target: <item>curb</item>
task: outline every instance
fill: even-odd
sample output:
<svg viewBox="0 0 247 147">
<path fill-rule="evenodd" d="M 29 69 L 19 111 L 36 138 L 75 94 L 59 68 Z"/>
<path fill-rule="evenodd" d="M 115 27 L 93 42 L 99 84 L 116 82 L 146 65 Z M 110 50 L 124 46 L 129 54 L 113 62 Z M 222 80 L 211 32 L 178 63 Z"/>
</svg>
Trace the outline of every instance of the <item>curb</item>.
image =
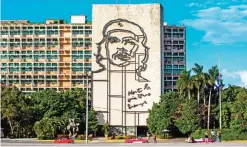
<svg viewBox="0 0 247 147">
<path fill-rule="evenodd" d="M 231 140 L 227 141 L 223 140 L 222 142 L 240 142 L 247 143 L 247 140 Z"/>
<path fill-rule="evenodd" d="M 106 144 L 107 142 L 110 143 L 124 143 L 126 141 L 123 139 L 121 140 L 105 140 Z"/>
<path fill-rule="evenodd" d="M 247 140 L 223 140 L 220 142 L 227 142 L 232 143 L 230 142 L 234 143 L 238 143 L 236 142 L 243 143 L 247 143 Z M 183 141 L 186 142 L 187 142 L 187 140 Z"/>
<path fill-rule="evenodd" d="M 55 140 L 35 140 L 38 142 L 53 142 Z M 75 143 L 85 143 L 85 140 L 74 140 Z M 87 142 L 93 142 L 91 141 L 87 140 L 89 141 Z"/>
<path fill-rule="evenodd" d="M 125 141 L 125 139 L 114 139 L 112 140 L 105 140 L 105 142 L 114 143 L 124 143 Z M 168 139 L 157 139 L 157 141 L 166 141 L 170 139 Z"/>
</svg>

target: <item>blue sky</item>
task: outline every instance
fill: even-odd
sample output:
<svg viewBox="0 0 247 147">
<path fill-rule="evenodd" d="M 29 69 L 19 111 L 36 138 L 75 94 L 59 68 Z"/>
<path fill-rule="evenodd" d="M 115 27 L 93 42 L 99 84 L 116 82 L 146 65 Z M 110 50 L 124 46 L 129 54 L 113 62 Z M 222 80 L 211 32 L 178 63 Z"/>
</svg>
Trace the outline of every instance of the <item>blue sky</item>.
<svg viewBox="0 0 247 147">
<path fill-rule="evenodd" d="M 217 55 L 220 55 L 221 63 L 221 70 L 223 74 L 224 84 L 233 84 L 247 87 L 247 0 L 158 0 L 164 7 L 164 21 L 171 25 L 173 24 L 180 25 L 185 24 L 187 27 L 187 67 L 188 69 L 193 67 L 194 63 L 198 63 L 204 66 L 205 72 L 212 66 L 218 64 Z M 64 19 L 69 21 L 71 15 L 78 15 L 83 14 L 87 16 L 89 21 L 91 20 L 92 4 L 114 4 L 117 2 L 121 4 L 129 3 L 133 4 L 146 3 L 155 3 L 157 0 L 78 0 L 1 0 L 1 19 L 4 20 L 26 19 L 37 22 L 43 22 L 47 19 Z"/>
</svg>

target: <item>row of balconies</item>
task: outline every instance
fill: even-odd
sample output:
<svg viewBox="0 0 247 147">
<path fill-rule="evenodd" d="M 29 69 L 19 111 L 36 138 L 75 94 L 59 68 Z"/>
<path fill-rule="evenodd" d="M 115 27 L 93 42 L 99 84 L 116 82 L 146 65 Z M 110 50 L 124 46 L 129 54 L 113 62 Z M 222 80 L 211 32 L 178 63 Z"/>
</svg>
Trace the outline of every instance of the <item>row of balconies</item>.
<svg viewBox="0 0 247 147">
<path fill-rule="evenodd" d="M 71 50 L 71 48 L 74 49 L 79 49 L 86 50 L 84 49 L 88 50 L 91 49 L 91 46 L 87 47 L 83 46 L 72 47 L 68 47 L 52 46 L 41 46 L 37 47 L 31 46 L 21 46 L 11 47 L 5 46 L 1 46 L 0 49 L 5 49 L 18 50 L 22 49 L 29 50 L 34 50 L 32 49 L 39 50 L 47 50 L 45 49 L 54 50 Z"/>
<path fill-rule="evenodd" d="M 84 62 L 91 63 L 92 60 L 90 59 L 73 59 L 69 58 L 67 59 L 59 59 L 61 60 L 57 59 L 1 59 L 2 62 L 53 62 L 51 63 L 55 62 L 64 63 L 70 62 L 74 62 L 77 63 L 79 61 Z"/>
<path fill-rule="evenodd" d="M 53 63 L 57 62 L 62 63 L 66 63 L 70 62 L 68 63 L 72 62 L 76 63 L 80 61 L 81 62 L 91 63 L 92 60 L 90 59 L 72 59 L 68 58 L 70 59 L 61 59 L 63 60 L 59 59 L 61 60 L 57 59 L 1 59 L 1 62 L 49 62 Z"/>
<path fill-rule="evenodd" d="M 57 37 L 55 38 L 59 37 L 62 38 L 77 37 L 84 37 L 89 38 L 87 37 L 91 38 L 93 36 L 90 34 L 76 34 L 68 33 L 66 34 L 49 34 L 51 35 L 41 34 L 37 35 L 33 34 L 27 34 L 29 35 L 24 34 L 20 35 L 21 34 L 15 35 L 1 35 L 2 38 L 18 38 L 22 37 L 29 38 L 35 37 L 34 38 L 38 37 L 36 38 L 41 38 L 42 36 L 42 38 L 46 37 L 48 38 L 52 38 Z"/>
<path fill-rule="evenodd" d="M 73 84 L 69 83 L 64 85 L 64 84 L 60 82 L 58 83 L 47 83 L 49 84 L 45 83 L 47 84 L 43 83 L 34 83 L 36 84 L 28 83 L 22 84 L 16 83 L 10 84 L 8 85 L 13 85 L 17 87 L 28 88 L 34 87 L 39 88 L 48 88 L 48 87 L 52 88 L 61 87 L 65 88 L 69 88 L 73 86 L 74 87 L 79 87 L 84 88 L 82 87 L 87 87 L 87 85 L 85 84 Z M 90 83 L 88 86 L 90 86 L 87 88 L 91 88 L 91 87 Z"/>
<path fill-rule="evenodd" d="M 164 61 L 164 64 L 167 65 L 173 65 L 171 64 L 175 65 L 173 64 L 178 65 L 185 65 L 185 62 L 183 61 L 172 61 L 174 62 L 170 61 Z"/>
<path fill-rule="evenodd" d="M 68 75 L 69 77 L 70 73 L 72 75 L 83 75 L 87 73 L 89 71 L 84 71 L 70 72 L 72 73 L 68 72 L 58 72 L 54 71 L 52 72 L 48 71 L 50 72 L 38 71 L 39 72 L 33 71 L 35 72 L 31 71 L 28 71 L 24 72 L 1 72 L 2 75 L 34 75 L 32 74 L 37 75 L 46 75 L 44 74 L 53 75 Z"/>
</svg>

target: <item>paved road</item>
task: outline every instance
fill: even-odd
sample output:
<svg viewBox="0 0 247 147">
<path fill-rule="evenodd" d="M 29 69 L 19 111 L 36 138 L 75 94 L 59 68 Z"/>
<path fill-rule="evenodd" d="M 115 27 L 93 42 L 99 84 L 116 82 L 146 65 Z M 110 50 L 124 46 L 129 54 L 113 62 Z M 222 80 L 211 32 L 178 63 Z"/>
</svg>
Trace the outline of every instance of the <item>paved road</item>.
<svg viewBox="0 0 247 147">
<path fill-rule="evenodd" d="M 16 143 L 10 142 L 3 142 L 2 141 L 1 146 L 12 147 L 17 147 L 22 146 L 29 147 L 33 146 L 34 147 L 53 147 L 76 146 L 87 146 L 92 147 L 107 146 L 111 146 L 126 147 L 124 146 L 142 147 L 146 146 L 147 147 L 149 146 L 158 147 L 162 146 L 167 147 L 176 147 L 185 146 L 189 147 L 194 146 L 202 146 L 219 147 L 223 146 L 236 147 L 247 147 L 247 143 L 212 143 L 204 144 L 206 143 L 197 144 L 179 143 L 159 143 L 155 144 L 151 143 L 143 144 L 133 144 L 115 143 L 95 143 L 85 144 L 81 143 L 71 144 L 61 144 L 43 143 L 37 143 L 39 142 L 33 143 L 28 143 L 14 142 Z"/>
</svg>

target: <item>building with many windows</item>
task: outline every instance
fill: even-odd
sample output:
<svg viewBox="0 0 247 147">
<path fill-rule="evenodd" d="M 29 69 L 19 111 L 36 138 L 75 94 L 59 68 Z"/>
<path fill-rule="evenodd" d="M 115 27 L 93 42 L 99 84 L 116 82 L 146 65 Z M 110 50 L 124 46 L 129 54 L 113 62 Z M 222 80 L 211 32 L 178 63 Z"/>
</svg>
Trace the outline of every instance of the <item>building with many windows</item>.
<svg viewBox="0 0 247 147">
<path fill-rule="evenodd" d="M 2 81 L 2 85 L 14 85 L 24 92 L 28 92 L 39 91 L 45 89 L 54 89 L 58 91 L 77 87 L 80 88 L 85 88 L 86 80 L 85 76 L 86 72 L 91 71 L 91 66 L 92 52 L 91 48 L 92 42 L 92 26 L 91 22 L 87 22 L 85 16 L 71 16 L 71 23 L 69 24 L 63 20 L 48 20 L 44 23 L 34 23 L 27 20 L 5 21 L 1 21 L 1 28 L 0 65 L 1 69 L 0 76 L 0 80 Z M 164 74 L 164 92 L 176 90 L 176 82 L 182 70 L 186 68 L 186 30 L 185 26 L 169 26 L 164 23 Z"/>
<path fill-rule="evenodd" d="M 3 85 L 14 85 L 24 92 L 32 92 L 47 89 L 54 89 L 58 91 L 74 88 L 86 88 L 86 72 L 91 71 L 91 60 L 92 56 L 91 45 L 92 37 L 91 39 L 92 29 L 91 23 L 87 22 L 85 16 L 71 16 L 71 25 L 62 20 L 48 20 L 44 23 L 32 23 L 27 20 L 5 21 L 1 21 L 1 31 L 0 62 L 0 68 L 1 66 L 0 79 Z"/>
<path fill-rule="evenodd" d="M 164 92 L 175 91 L 177 90 L 176 86 L 176 82 L 182 70 L 186 69 L 186 30 L 185 26 L 169 26 L 168 27 L 166 23 L 164 23 L 164 71 Z"/>
</svg>

